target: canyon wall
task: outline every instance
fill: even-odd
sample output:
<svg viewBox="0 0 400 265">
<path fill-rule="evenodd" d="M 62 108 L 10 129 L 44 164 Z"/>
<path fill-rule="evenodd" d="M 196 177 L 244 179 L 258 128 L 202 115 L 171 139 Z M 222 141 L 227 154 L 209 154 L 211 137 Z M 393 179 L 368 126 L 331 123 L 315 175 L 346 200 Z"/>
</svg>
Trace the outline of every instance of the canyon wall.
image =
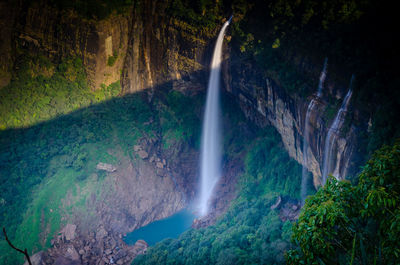
<svg viewBox="0 0 400 265">
<path fill-rule="evenodd" d="M 14 0 L 9 2 L 15 12 L 4 14 L 0 19 L 2 23 L 7 24 L 10 31 L 2 31 L 2 39 L 6 40 L 2 44 L 2 53 L 8 54 L 7 60 L 0 61 L 2 69 L 11 73 L 17 65 L 19 58 L 27 55 L 34 56 L 45 56 L 56 62 L 61 58 L 70 57 L 80 57 L 85 67 L 88 83 L 92 89 L 97 89 L 103 84 L 108 85 L 119 80 L 127 49 L 128 39 L 129 17 L 122 15 L 115 15 L 100 21 L 85 19 L 70 10 L 61 10 L 50 5 L 46 1 L 34 2 L 30 5 L 21 0 L 17 6 Z M 109 57 L 116 55 L 116 59 L 112 64 L 108 63 Z M 7 80 L 3 78 L 2 85 L 6 84 Z"/>
<path fill-rule="evenodd" d="M 228 49 L 223 71 L 225 87 L 227 91 L 235 95 L 243 112 L 247 118 L 259 126 L 271 125 L 275 127 L 281 136 L 285 147 L 291 157 L 303 165 L 303 141 L 304 123 L 308 105 L 314 95 L 304 98 L 294 94 L 290 94 L 274 80 L 270 77 L 254 63 L 239 59 L 231 60 L 232 57 L 241 55 L 234 54 Z M 324 113 L 328 103 L 320 98 L 310 118 L 310 151 L 306 160 L 310 162 L 306 166 L 312 174 L 314 186 L 318 187 L 322 185 L 322 174 L 324 145 L 326 136 L 332 121 L 327 119 Z M 333 160 L 334 168 L 332 174 L 344 178 L 349 174 L 356 174 L 359 165 L 352 162 L 353 157 L 358 155 L 356 151 L 357 145 L 357 132 L 361 129 L 351 124 L 347 131 L 340 131 L 334 150 L 335 156 Z M 337 84 L 334 79 L 329 80 L 329 73 L 324 93 L 335 93 L 339 102 L 344 98 L 347 88 Z M 313 70 L 317 75 L 322 68 L 322 60 L 320 69 L 314 66 Z M 317 92 L 318 80 L 315 80 L 315 90 Z"/>
<path fill-rule="evenodd" d="M 62 10 L 52 6 L 46 1 L 36 1 L 30 4 L 23 1 L 18 2 L 10 0 L 10 3 L 1 3 L 0 10 L 0 24 L 2 28 L 0 45 L 1 49 L 0 70 L 0 87 L 6 85 L 9 81 L 19 56 L 30 54 L 34 56 L 42 55 L 56 61 L 61 58 L 68 57 L 80 57 L 84 64 L 89 86 L 94 90 L 98 89 L 103 84 L 107 86 L 112 83 L 120 80 L 123 88 L 123 93 L 130 93 L 153 87 L 172 80 L 175 89 L 180 89 L 182 82 L 189 83 L 195 86 L 203 82 L 205 77 L 194 74 L 205 69 L 209 58 L 205 56 L 211 40 L 214 36 L 215 30 L 195 27 L 181 20 L 176 19 L 166 13 L 169 2 L 147 1 L 137 3 L 121 14 L 113 13 L 105 19 L 99 20 L 84 18 L 72 10 Z"/>
</svg>

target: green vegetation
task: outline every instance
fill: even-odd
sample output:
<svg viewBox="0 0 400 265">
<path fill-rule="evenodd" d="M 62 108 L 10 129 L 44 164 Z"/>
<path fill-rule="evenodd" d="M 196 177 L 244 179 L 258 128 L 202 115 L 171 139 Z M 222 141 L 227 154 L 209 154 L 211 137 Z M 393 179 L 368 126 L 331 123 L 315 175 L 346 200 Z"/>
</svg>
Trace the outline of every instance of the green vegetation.
<svg viewBox="0 0 400 265">
<path fill-rule="evenodd" d="M 104 19 L 114 12 L 119 13 L 124 13 L 128 11 L 134 4 L 134 0 L 72 0 L 50 0 L 49 2 L 57 7 L 62 10 L 68 9 L 72 9 L 80 15 L 85 18 L 92 19 Z"/>
<path fill-rule="evenodd" d="M 174 17 L 184 21 L 189 24 L 194 26 L 199 27 L 208 31 L 215 29 L 219 25 L 218 20 L 221 19 L 220 13 L 222 6 L 220 1 L 202 0 L 191 1 L 189 0 L 171 0 L 169 2 L 167 12 Z"/>
<path fill-rule="evenodd" d="M 97 103 L 116 96 L 120 93 L 121 89 L 119 82 L 114 83 L 107 87 L 105 86 L 96 91 L 91 91 L 87 84 L 85 72 L 81 60 L 77 58 L 64 59 L 60 64 L 56 65 L 52 63 L 45 57 L 31 58 L 23 58 L 17 67 L 19 68 L 10 84 L 0 90 L 0 100 L 2 103 L 0 106 L 0 129 L 24 127 L 54 118 L 80 108 L 86 107 L 92 104 Z"/>
<path fill-rule="evenodd" d="M 325 186 L 314 195 L 308 198 L 300 216 L 298 223 L 293 227 L 293 238 L 299 247 L 287 253 L 288 264 L 398 264 L 400 253 L 399 243 L 400 237 L 400 156 L 400 139 L 392 147 L 386 146 L 377 151 L 363 169 L 359 177 L 358 184 L 354 185 L 346 181 L 337 181 L 332 176 Z"/>
<path fill-rule="evenodd" d="M 76 215 L 90 217 L 92 211 L 86 208 L 86 201 L 91 193 L 101 194 L 100 186 L 106 174 L 95 169 L 98 162 L 116 164 L 123 157 L 134 160 L 133 146 L 142 138 L 155 138 L 163 145 L 170 145 L 172 150 L 178 145 L 187 144 L 195 147 L 199 137 L 199 114 L 202 102 L 196 99 L 191 99 L 177 92 L 160 87 L 149 104 L 146 92 L 112 99 L 27 128 L 23 129 L 9 129 L 0 131 L 0 198 L 1 208 L 0 223 L 7 228 L 11 240 L 17 245 L 27 249 L 33 253 L 49 246 L 50 241 L 63 224 Z M 0 240 L 0 264 L 20 264 L 22 257 L 15 254 L 5 241 Z M 113 88 L 108 92 L 112 94 Z"/>
<path fill-rule="evenodd" d="M 228 152 L 244 146 L 242 152 L 237 152 L 235 156 L 240 156 L 244 152 L 247 153 L 245 161 L 245 172 L 239 181 L 239 194 L 226 214 L 219 219 L 216 224 L 205 228 L 188 230 L 177 239 L 167 239 L 150 248 L 145 255 L 140 256 L 135 259 L 133 264 L 280 264 L 284 262 L 283 253 L 290 247 L 291 225 L 289 221 L 283 222 L 279 216 L 279 210 L 270 210 L 271 206 L 275 203 L 279 195 L 284 196 L 286 201 L 290 197 L 296 199 L 299 195 L 301 168 L 297 163 L 290 159 L 280 143 L 280 137 L 274 129 L 267 128 L 248 138 L 244 136 L 249 133 L 238 129 L 227 137 L 225 144 L 229 143 Z M 234 113 L 224 117 L 232 123 L 240 122 L 240 117 Z M 231 108 L 230 103 L 224 102 L 225 109 Z M 244 127 L 235 125 L 236 128 Z"/>
<path fill-rule="evenodd" d="M 112 66 L 114 65 L 118 57 L 118 53 L 114 52 L 112 56 L 109 56 L 107 61 L 107 65 L 111 67 Z"/>
</svg>

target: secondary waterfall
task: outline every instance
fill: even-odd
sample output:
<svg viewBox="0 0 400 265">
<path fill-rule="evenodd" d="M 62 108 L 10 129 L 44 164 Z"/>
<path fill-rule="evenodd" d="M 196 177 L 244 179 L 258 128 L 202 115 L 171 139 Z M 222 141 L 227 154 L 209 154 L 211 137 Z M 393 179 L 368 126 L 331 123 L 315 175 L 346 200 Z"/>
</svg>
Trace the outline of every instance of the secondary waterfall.
<svg viewBox="0 0 400 265">
<path fill-rule="evenodd" d="M 325 184 L 328 175 L 331 174 L 333 158 L 332 157 L 333 152 L 336 141 L 339 134 L 339 131 L 343 124 L 347 110 L 352 94 L 352 86 L 354 78 L 354 75 L 352 75 L 348 91 L 336 116 L 331 126 L 328 131 L 325 141 L 324 152 L 323 167 L 323 171 L 322 176 L 323 184 Z M 337 179 L 340 176 L 336 176 Z"/>
<path fill-rule="evenodd" d="M 221 152 L 220 139 L 221 137 L 219 117 L 219 103 L 220 71 L 222 55 L 222 46 L 226 28 L 227 28 L 231 21 L 232 16 L 223 26 L 218 36 L 213 55 L 207 93 L 206 105 L 203 123 L 201 150 L 201 186 L 199 202 L 200 214 L 202 216 L 206 215 L 208 211 L 208 204 L 212 194 L 213 189 L 221 174 Z"/>
<path fill-rule="evenodd" d="M 322 91 L 324 83 L 326 78 L 327 66 L 327 58 L 325 58 L 323 69 L 320 75 L 318 88 L 317 92 L 317 96 L 310 101 L 306 114 L 305 121 L 303 136 L 303 160 L 302 173 L 301 194 L 301 198 L 303 204 L 307 195 L 307 183 L 308 169 L 309 165 L 308 163 L 309 141 L 310 117 L 316 104 L 316 102 L 322 95 Z"/>
</svg>

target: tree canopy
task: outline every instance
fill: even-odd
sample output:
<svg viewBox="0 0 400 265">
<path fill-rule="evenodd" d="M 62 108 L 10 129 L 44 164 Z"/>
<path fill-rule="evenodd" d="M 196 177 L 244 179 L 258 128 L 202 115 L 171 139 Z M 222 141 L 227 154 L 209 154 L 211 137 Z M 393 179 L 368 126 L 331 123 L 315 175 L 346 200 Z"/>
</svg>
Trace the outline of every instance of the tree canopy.
<svg viewBox="0 0 400 265">
<path fill-rule="evenodd" d="M 298 249 L 289 251 L 286 256 L 288 264 L 395 264 L 399 260 L 400 250 L 399 244 L 400 238 L 400 142 L 399 140 L 391 147 L 385 146 L 376 152 L 360 174 L 358 184 L 354 185 L 347 181 L 338 181 L 332 177 L 328 180 L 327 184 L 314 195 L 308 198 L 297 223 L 293 229 L 293 239 L 298 245 Z"/>
</svg>

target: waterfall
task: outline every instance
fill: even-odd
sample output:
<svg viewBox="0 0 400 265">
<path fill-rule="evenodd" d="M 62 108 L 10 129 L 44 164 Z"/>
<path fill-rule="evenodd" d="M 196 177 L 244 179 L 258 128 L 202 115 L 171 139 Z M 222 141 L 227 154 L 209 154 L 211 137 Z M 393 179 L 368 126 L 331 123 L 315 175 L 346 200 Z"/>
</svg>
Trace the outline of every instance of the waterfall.
<svg viewBox="0 0 400 265">
<path fill-rule="evenodd" d="M 208 204 L 212 194 L 213 189 L 221 174 L 221 154 L 220 137 L 219 106 L 220 66 L 221 68 L 222 47 L 225 31 L 231 21 L 232 16 L 223 26 L 218 36 L 213 55 L 207 93 L 206 105 L 203 123 L 202 139 L 201 146 L 201 188 L 199 201 L 200 215 L 203 216 L 207 214 L 208 210 Z"/>
<path fill-rule="evenodd" d="M 336 116 L 331 126 L 328 131 L 325 141 L 324 152 L 323 167 L 323 171 L 322 175 L 323 185 L 326 182 L 328 174 L 331 174 L 332 166 L 332 156 L 335 143 L 339 134 L 339 131 L 343 124 L 347 110 L 352 94 L 352 86 L 354 78 L 354 75 L 352 75 L 348 91 Z M 340 176 L 336 176 L 337 178 Z"/>
<path fill-rule="evenodd" d="M 302 171 L 301 194 L 301 199 L 303 204 L 307 195 L 307 181 L 309 162 L 308 164 L 309 141 L 310 117 L 313 112 L 315 105 L 316 107 L 316 102 L 322 95 L 322 91 L 324 83 L 326 78 L 327 66 L 328 59 L 325 58 L 323 69 L 321 72 L 318 85 L 317 96 L 312 99 L 309 104 L 307 110 L 304 124 L 303 141 L 303 162 Z"/>
</svg>

